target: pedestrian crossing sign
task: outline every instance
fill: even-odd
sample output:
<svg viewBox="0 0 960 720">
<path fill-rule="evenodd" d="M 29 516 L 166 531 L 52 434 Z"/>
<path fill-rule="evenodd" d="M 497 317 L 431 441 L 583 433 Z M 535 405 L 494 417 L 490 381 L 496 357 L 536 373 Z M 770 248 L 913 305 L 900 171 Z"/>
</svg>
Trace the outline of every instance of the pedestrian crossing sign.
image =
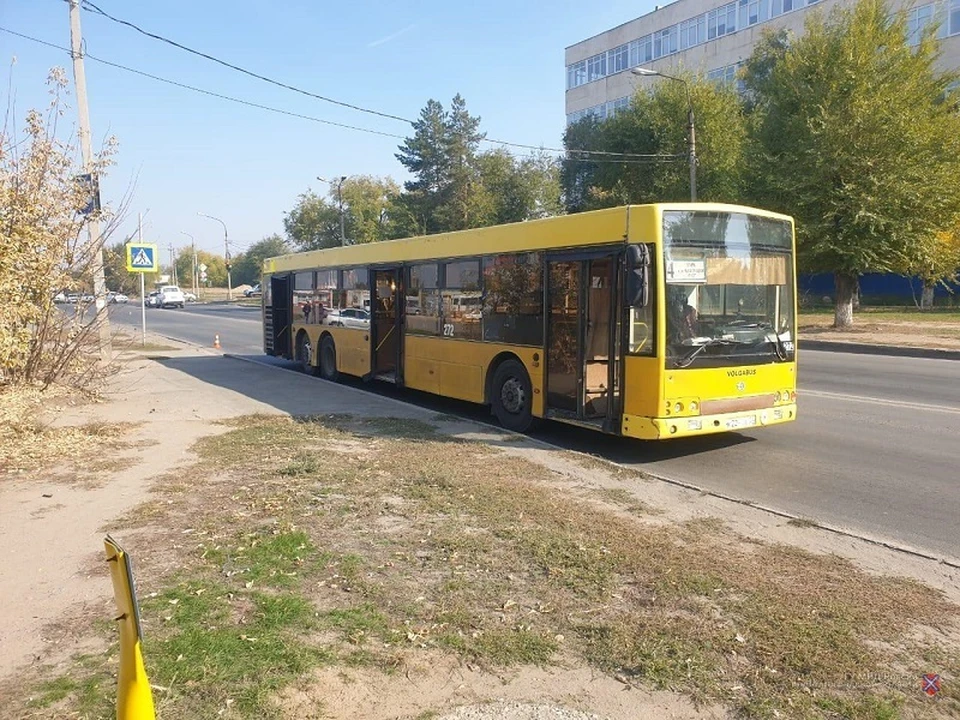
<svg viewBox="0 0 960 720">
<path fill-rule="evenodd" d="M 158 265 L 157 245 L 153 244 L 135 243 L 131 242 L 126 245 L 126 266 L 128 271 L 133 272 L 156 272 L 159 270 Z"/>
</svg>

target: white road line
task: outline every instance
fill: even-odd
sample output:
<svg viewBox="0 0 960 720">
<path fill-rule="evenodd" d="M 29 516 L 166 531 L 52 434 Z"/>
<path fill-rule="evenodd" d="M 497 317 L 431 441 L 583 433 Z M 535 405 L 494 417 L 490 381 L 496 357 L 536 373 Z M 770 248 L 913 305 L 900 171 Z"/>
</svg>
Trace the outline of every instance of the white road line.
<svg viewBox="0 0 960 720">
<path fill-rule="evenodd" d="M 844 400 L 893 407 L 899 407 L 907 409 L 920 410 L 960 415 L 960 408 L 954 407 L 919 403 L 845 394 L 823 391 L 801 390 L 798 394 L 800 398 L 809 396 L 840 400 Z"/>
</svg>

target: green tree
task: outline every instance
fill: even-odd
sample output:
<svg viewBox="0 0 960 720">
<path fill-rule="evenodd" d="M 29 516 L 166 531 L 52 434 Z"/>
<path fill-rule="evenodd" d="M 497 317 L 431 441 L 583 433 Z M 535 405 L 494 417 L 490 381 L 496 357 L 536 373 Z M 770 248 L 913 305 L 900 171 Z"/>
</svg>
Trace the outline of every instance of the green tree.
<svg viewBox="0 0 960 720">
<path fill-rule="evenodd" d="M 346 237 L 351 244 L 358 244 L 382 241 L 390 238 L 395 221 L 392 215 L 392 209 L 401 189 L 392 178 L 381 178 L 367 175 L 351 176 L 343 182 L 341 192 L 345 216 Z M 337 188 L 331 188 L 331 200 L 336 201 Z"/>
<path fill-rule="evenodd" d="M 287 237 L 302 251 L 341 246 L 340 223 L 340 212 L 336 205 L 310 191 L 300 195 L 294 208 L 284 215 L 284 226 Z"/>
<path fill-rule="evenodd" d="M 478 170 L 476 160 L 480 142 L 486 135 L 479 130 L 481 118 L 470 115 L 467 110 L 465 100 L 458 93 L 453 99 L 446 123 L 446 136 L 445 151 L 448 157 L 449 176 L 445 178 L 442 196 L 443 201 L 437 212 L 437 220 L 445 231 L 466 229 L 482 224 L 476 216 L 474 196 L 478 179 Z"/>
<path fill-rule="evenodd" d="M 250 246 L 248 250 L 241 255 L 234 257 L 232 264 L 232 278 L 234 285 L 251 284 L 260 283 L 263 271 L 263 264 L 265 259 L 289 253 L 291 248 L 288 242 L 277 233 L 264 238 Z M 181 277 L 189 277 L 189 274 L 185 276 L 181 274 Z"/>
<path fill-rule="evenodd" d="M 567 129 L 564 144 L 569 153 L 563 162 L 563 189 L 568 210 L 574 211 L 633 203 L 690 200 L 690 189 L 688 154 L 688 109 L 692 103 L 695 113 L 698 165 L 697 171 L 698 201 L 737 202 L 741 200 L 742 173 L 747 132 L 742 106 L 736 92 L 730 87 L 687 75 L 681 77 L 688 84 L 662 79 L 649 90 L 638 90 L 629 106 L 603 122 L 588 117 Z M 605 152 L 651 156 L 645 157 L 584 156 L 576 150 L 600 150 Z"/>
<path fill-rule="evenodd" d="M 953 75 L 938 72 L 934 67 L 938 51 L 935 27 L 929 27 L 916 45 L 909 43 L 906 12 L 892 13 L 884 0 L 861 0 L 853 7 L 837 7 L 827 18 L 816 12 L 807 19 L 805 33 L 785 47 L 768 38 L 749 62 L 745 78 L 756 108 L 755 131 L 749 154 L 754 202 L 795 215 L 798 221 L 799 259 L 804 270 L 835 273 L 835 327 L 852 326 L 854 295 L 859 275 L 867 271 L 906 273 L 928 260 L 939 233 L 960 208 L 960 117 L 944 97 Z"/>
<path fill-rule="evenodd" d="M 465 100 L 458 94 L 453 99 L 448 113 L 438 101 L 431 99 L 421 111 L 420 116 L 413 124 L 414 134 L 400 146 L 396 157 L 414 178 L 404 183 L 404 193 L 397 199 L 395 216 L 397 232 L 404 235 L 436 233 L 473 227 L 479 225 L 475 196 L 478 180 L 477 156 L 479 144 L 485 135 L 479 130 L 480 118 L 471 115 L 467 110 Z"/>
<path fill-rule="evenodd" d="M 475 226 L 498 224 L 523 221 L 556 215 L 561 212 L 560 196 L 559 168 L 556 160 L 542 152 L 518 160 L 506 150 L 499 149 L 477 155 L 475 162 L 477 167 L 478 180 L 471 197 L 473 222 Z"/>
<path fill-rule="evenodd" d="M 217 255 L 204 250 L 197 250 L 197 265 L 206 265 L 207 283 L 201 283 L 201 287 L 227 287 L 227 274 L 223 256 Z M 178 255 L 176 263 L 179 282 L 182 288 L 187 289 L 192 286 L 191 276 L 192 270 L 192 253 L 185 250 Z M 231 271 L 231 278 L 234 284 L 240 284 L 233 274 L 236 267 L 237 258 L 232 258 Z M 151 284 L 150 275 L 147 279 L 148 289 Z"/>
<path fill-rule="evenodd" d="M 126 244 L 123 240 L 112 245 L 104 247 L 103 252 L 106 287 L 110 290 L 118 291 L 127 294 L 139 295 L 139 275 L 128 271 L 126 267 Z"/>
<path fill-rule="evenodd" d="M 441 103 L 431 98 L 421 111 L 420 116 L 413 124 L 414 134 L 401 144 L 395 158 L 412 174 L 413 179 L 405 182 L 403 195 L 398 199 L 396 217 L 400 233 L 404 235 L 427 234 L 442 231 L 436 214 L 445 201 L 445 192 L 450 178 L 450 157 L 448 151 L 448 116 Z"/>
</svg>

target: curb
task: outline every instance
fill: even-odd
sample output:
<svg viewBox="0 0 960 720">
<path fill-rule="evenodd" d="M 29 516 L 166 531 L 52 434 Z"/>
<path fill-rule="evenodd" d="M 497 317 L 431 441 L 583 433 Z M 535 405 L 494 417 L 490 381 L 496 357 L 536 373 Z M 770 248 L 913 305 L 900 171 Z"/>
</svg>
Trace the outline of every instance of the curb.
<svg viewBox="0 0 960 720">
<path fill-rule="evenodd" d="M 799 349 L 818 351 L 889 356 L 953 360 L 960 360 L 960 350 L 954 350 L 935 348 L 920 348 L 900 346 L 863 344 L 859 343 L 813 340 L 805 340 L 801 338 L 798 345 Z"/>
<path fill-rule="evenodd" d="M 952 568 L 960 569 L 960 558 L 937 554 L 865 532 L 825 523 L 746 499 L 713 490 L 647 470 L 639 471 L 649 479 L 750 508 L 763 513 L 788 520 L 811 522 L 811 528 L 843 537 L 849 538 Z M 541 439 L 523 435 L 527 441 L 545 448 L 573 453 L 617 468 L 638 470 L 599 456 L 563 447 Z M 306 375 L 298 370 L 265 363 L 250 357 L 224 352 L 222 357 L 294 374 L 300 377 L 311 377 L 319 382 L 320 378 Z M 456 415 L 449 412 L 461 421 L 503 433 L 509 433 L 498 425 Z M 376 398 L 404 407 L 426 412 L 425 408 L 407 401 L 377 395 Z M 360 389 L 341 385 L 340 387 L 359 393 L 365 393 Z"/>
</svg>

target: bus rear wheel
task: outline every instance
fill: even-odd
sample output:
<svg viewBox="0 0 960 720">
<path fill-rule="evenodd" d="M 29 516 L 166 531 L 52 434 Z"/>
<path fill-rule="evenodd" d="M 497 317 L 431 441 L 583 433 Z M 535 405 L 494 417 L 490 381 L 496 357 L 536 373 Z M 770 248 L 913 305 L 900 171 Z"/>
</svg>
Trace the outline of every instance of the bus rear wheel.
<svg viewBox="0 0 960 720">
<path fill-rule="evenodd" d="M 331 336 L 325 335 L 321 341 L 319 349 L 319 361 L 320 375 L 323 379 L 334 382 L 338 380 L 339 374 L 337 368 L 335 342 Z"/>
<path fill-rule="evenodd" d="M 520 361 L 511 359 L 499 364 L 493 376 L 491 401 L 493 412 L 502 426 L 510 431 L 524 433 L 533 425 L 532 406 L 532 385 L 526 370 Z"/>
<path fill-rule="evenodd" d="M 301 332 L 297 340 L 297 360 L 300 364 L 303 372 L 314 375 L 317 374 L 317 368 L 312 363 L 312 346 L 309 336 L 306 332 Z"/>
</svg>

